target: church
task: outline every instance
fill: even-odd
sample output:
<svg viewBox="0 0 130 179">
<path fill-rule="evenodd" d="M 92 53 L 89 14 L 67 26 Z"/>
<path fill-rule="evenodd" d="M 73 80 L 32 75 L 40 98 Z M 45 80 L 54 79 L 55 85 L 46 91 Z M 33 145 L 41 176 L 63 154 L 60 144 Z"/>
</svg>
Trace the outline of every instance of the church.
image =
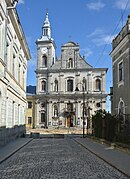
<svg viewBox="0 0 130 179">
<path fill-rule="evenodd" d="M 93 113 L 97 110 L 102 109 L 106 109 L 106 99 L 107 95 L 106 90 L 106 78 L 107 68 L 94 68 L 89 64 L 87 62 L 84 57 L 80 56 L 80 48 L 79 44 L 74 42 L 70 41 L 66 43 L 61 46 L 61 55 L 59 59 L 56 58 L 56 45 L 54 40 L 51 35 L 51 26 L 47 11 L 42 29 L 42 34 L 41 38 L 36 40 L 37 50 L 37 63 L 36 76 L 37 80 L 36 89 L 36 111 L 35 122 L 36 127 L 40 128 L 63 127 L 71 127 L 82 128 L 84 124 L 85 128 L 91 128 L 91 117 Z"/>
</svg>

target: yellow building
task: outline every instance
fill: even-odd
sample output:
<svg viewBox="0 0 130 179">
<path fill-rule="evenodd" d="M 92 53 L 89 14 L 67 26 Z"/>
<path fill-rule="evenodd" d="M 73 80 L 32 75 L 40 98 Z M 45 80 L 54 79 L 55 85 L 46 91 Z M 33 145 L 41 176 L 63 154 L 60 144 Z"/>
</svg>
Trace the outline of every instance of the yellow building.
<svg viewBox="0 0 130 179">
<path fill-rule="evenodd" d="M 29 128 L 27 129 L 31 128 L 35 128 L 36 126 L 35 111 L 35 105 L 36 101 L 35 94 L 35 88 L 36 90 L 35 86 L 28 86 L 27 89 L 27 101 L 26 116 L 26 128 Z"/>
</svg>

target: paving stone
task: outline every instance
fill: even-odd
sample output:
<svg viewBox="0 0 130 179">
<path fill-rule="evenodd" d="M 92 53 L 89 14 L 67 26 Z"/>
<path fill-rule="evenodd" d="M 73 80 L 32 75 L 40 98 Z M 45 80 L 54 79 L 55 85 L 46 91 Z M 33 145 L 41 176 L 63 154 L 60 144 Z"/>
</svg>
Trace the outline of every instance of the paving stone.
<svg viewBox="0 0 130 179">
<path fill-rule="evenodd" d="M 4 162 L 0 166 L 0 178 L 3 179 L 126 179 L 128 178 L 118 171 L 97 157 L 75 142 L 71 139 L 58 139 L 52 138 L 54 139 L 35 139 Z"/>
</svg>

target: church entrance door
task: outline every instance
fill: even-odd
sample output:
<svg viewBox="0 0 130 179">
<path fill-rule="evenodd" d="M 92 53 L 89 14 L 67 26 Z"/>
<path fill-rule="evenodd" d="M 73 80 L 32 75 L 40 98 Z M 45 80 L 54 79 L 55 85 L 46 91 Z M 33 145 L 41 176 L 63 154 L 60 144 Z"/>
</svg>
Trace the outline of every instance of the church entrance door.
<svg viewBox="0 0 130 179">
<path fill-rule="evenodd" d="M 67 119 L 67 127 L 73 127 L 73 118 L 70 116 L 68 116 Z"/>
</svg>

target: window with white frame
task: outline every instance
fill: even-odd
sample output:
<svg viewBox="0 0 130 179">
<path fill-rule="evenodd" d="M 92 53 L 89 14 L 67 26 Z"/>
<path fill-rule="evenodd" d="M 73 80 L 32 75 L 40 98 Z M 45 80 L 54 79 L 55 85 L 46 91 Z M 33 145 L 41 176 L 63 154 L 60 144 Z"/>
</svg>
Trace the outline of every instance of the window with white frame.
<svg viewBox="0 0 130 179">
<path fill-rule="evenodd" d="M 84 76 L 82 83 L 83 82 L 84 91 L 88 90 L 87 89 L 87 82 Z"/>
<path fill-rule="evenodd" d="M 123 62 L 119 63 L 118 69 L 119 67 L 118 72 L 118 76 L 119 82 L 123 80 Z"/>
<path fill-rule="evenodd" d="M 46 115 L 44 111 L 42 114 L 41 112 L 41 123 L 45 123 L 45 121 Z"/>
<path fill-rule="evenodd" d="M 73 80 L 72 79 L 68 79 L 67 82 L 67 91 L 71 91 L 72 93 L 73 89 Z"/>
<path fill-rule="evenodd" d="M 100 79 L 96 79 L 96 91 L 101 91 L 101 80 Z"/>
<path fill-rule="evenodd" d="M 48 56 L 44 55 L 42 57 L 42 65 L 43 67 L 47 67 L 47 57 Z"/>
<path fill-rule="evenodd" d="M 42 91 L 46 91 L 46 81 L 43 80 L 41 83 L 41 89 Z"/>
<path fill-rule="evenodd" d="M 12 74 L 15 78 L 15 62 L 16 58 L 15 54 L 13 54 L 12 67 Z"/>
</svg>

